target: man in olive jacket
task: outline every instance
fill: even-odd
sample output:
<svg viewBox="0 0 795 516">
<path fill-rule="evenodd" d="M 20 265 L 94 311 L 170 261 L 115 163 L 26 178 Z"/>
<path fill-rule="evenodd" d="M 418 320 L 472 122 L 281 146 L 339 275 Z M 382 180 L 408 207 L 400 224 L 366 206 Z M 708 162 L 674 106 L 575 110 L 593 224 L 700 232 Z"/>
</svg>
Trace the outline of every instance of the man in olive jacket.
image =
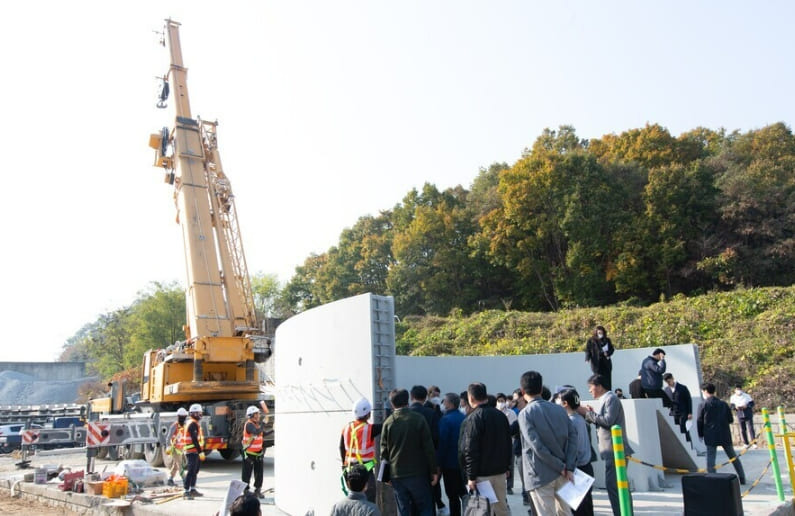
<svg viewBox="0 0 795 516">
<path fill-rule="evenodd" d="M 468 386 L 468 400 L 473 409 L 461 425 L 459 440 L 459 461 L 469 489 L 474 490 L 477 482 L 489 481 L 499 501 L 491 506 L 495 516 L 511 515 L 507 502 L 507 486 L 506 475 L 512 464 L 512 440 L 507 417 L 500 410 L 487 405 L 487 397 L 486 386 L 481 383 L 473 383 Z"/>
<path fill-rule="evenodd" d="M 438 481 L 434 447 L 429 426 L 423 416 L 408 408 L 409 394 L 406 389 L 395 389 L 390 394 L 390 402 L 394 411 L 383 424 L 381 435 L 381 461 L 389 463 L 390 473 L 390 482 L 394 490 L 398 514 L 402 516 L 433 516 L 434 510 L 431 487 Z"/>
</svg>

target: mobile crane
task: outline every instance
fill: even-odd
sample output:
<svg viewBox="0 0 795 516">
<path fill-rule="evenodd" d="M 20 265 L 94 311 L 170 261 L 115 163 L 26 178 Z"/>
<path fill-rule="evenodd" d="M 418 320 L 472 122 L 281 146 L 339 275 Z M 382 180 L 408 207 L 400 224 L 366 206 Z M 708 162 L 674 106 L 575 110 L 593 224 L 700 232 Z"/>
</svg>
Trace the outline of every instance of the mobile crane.
<svg viewBox="0 0 795 516">
<path fill-rule="evenodd" d="M 246 408 L 259 403 L 267 411 L 273 400 L 263 400 L 257 365 L 271 356 L 271 341 L 264 334 L 257 317 L 231 185 L 223 169 L 218 148 L 217 123 L 193 117 L 188 96 L 187 71 L 183 64 L 178 22 L 167 18 L 162 43 L 170 52 L 170 70 L 162 77 L 158 106 L 165 109 L 169 94 L 173 90 L 174 126 L 150 135 L 149 144 L 155 151 L 155 166 L 163 169 L 166 183 L 174 187 L 174 197 L 184 245 L 187 277 L 185 339 L 163 349 L 152 349 L 144 353 L 140 399 L 135 406 L 141 417 L 126 414 L 120 403 L 106 405 L 98 420 L 116 423 L 116 431 L 106 431 L 128 446 L 141 447 L 148 462 L 157 466 L 171 459 L 162 453 L 166 443 L 168 429 L 177 409 L 197 403 L 205 410 L 202 421 L 206 450 L 218 449 L 224 458 L 231 459 L 239 455 Z M 274 444 L 271 431 L 265 445 Z M 111 448 L 117 441 L 111 438 L 105 448 Z M 125 458 L 136 458 L 141 454 L 133 452 Z M 265 418 L 272 428 L 273 419 Z"/>
</svg>

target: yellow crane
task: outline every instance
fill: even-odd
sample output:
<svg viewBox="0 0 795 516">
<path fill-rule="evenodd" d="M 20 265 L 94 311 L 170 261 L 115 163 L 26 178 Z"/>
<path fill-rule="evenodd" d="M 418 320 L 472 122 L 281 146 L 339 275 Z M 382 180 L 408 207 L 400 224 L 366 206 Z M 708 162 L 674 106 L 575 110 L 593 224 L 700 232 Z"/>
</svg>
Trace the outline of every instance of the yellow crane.
<svg viewBox="0 0 795 516">
<path fill-rule="evenodd" d="M 217 123 L 192 117 L 187 85 L 187 70 L 184 66 L 179 37 L 179 22 L 166 20 L 166 33 L 171 59 L 170 71 L 163 78 L 163 89 L 173 91 L 174 127 L 150 136 L 150 144 L 156 151 L 155 165 L 164 168 L 166 182 L 173 185 L 179 223 L 184 241 L 187 279 L 186 297 L 187 309 L 186 340 L 164 350 L 150 350 L 144 358 L 142 399 L 154 404 L 170 404 L 235 398 L 256 399 L 259 395 L 259 382 L 255 361 L 264 361 L 270 354 L 270 343 L 264 335 L 257 319 L 231 185 L 223 169 L 218 148 Z M 166 100 L 161 93 L 161 103 Z"/>
</svg>

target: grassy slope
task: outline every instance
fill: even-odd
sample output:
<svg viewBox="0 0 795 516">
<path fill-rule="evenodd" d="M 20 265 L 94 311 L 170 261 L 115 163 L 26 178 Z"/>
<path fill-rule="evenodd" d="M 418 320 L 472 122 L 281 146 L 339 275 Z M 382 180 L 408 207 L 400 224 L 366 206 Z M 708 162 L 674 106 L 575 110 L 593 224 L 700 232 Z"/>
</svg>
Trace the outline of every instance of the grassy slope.
<svg viewBox="0 0 795 516">
<path fill-rule="evenodd" d="M 628 348 L 693 343 L 698 345 L 705 379 L 716 384 L 721 396 L 726 396 L 735 382 L 742 382 L 757 400 L 757 407 L 783 405 L 791 409 L 795 398 L 795 359 L 795 286 L 786 287 L 743 289 L 688 298 L 682 296 L 646 307 L 617 306 L 566 310 L 555 313 L 536 313 L 488 311 L 465 317 L 407 317 L 396 326 L 398 354 L 427 355 L 509 355 L 580 351 L 595 325 L 603 324 L 617 348 Z"/>
</svg>

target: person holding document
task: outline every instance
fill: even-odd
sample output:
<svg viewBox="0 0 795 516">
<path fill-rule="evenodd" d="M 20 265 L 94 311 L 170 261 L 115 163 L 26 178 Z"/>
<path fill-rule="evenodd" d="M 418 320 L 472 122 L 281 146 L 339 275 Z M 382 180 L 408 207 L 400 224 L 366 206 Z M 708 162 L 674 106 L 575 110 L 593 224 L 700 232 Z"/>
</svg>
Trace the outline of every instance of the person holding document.
<svg viewBox="0 0 795 516">
<path fill-rule="evenodd" d="M 523 472 L 525 481 L 537 513 L 543 516 L 554 515 L 561 516 L 572 515 L 569 507 L 557 492 L 566 482 L 573 482 L 576 466 L 578 437 L 576 429 L 563 408 L 542 399 L 543 380 L 541 374 L 535 371 L 528 371 L 521 376 L 520 385 L 527 404 L 518 417 L 522 447 Z"/>
<path fill-rule="evenodd" d="M 577 411 L 580 406 L 580 399 L 576 389 L 568 389 L 563 391 L 559 395 L 559 400 L 561 405 L 565 409 L 577 432 L 577 455 L 576 459 L 577 469 L 592 477 L 594 476 L 594 470 L 591 463 L 592 459 L 592 452 L 590 435 L 586 421 Z M 590 488 L 580 504 L 574 511 L 574 516 L 594 516 L 594 511 L 592 493 L 592 489 Z"/>
<path fill-rule="evenodd" d="M 494 516 L 510 516 L 510 509 L 507 502 L 507 487 L 506 478 L 512 459 L 512 453 L 510 429 L 506 416 L 497 408 L 489 406 L 486 385 L 476 382 L 468 386 L 468 402 L 474 408 L 461 424 L 458 446 L 459 458 L 469 491 L 477 490 L 481 495 L 489 497 L 485 490 L 493 490 L 496 502 L 491 505 Z"/>
<path fill-rule="evenodd" d="M 580 406 L 576 412 L 585 417 L 586 421 L 597 426 L 597 434 L 599 453 L 605 464 L 605 483 L 612 510 L 614 516 L 621 516 L 611 429 L 613 425 L 619 425 L 622 430 L 623 443 L 626 456 L 631 456 L 634 452 L 626 438 L 626 428 L 625 418 L 621 402 L 612 391 L 605 388 L 605 380 L 601 375 L 595 374 L 588 379 L 588 385 L 589 391 L 593 397 L 601 402 L 598 412 L 589 407 Z M 632 502 L 630 493 L 629 498 L 631 506 Z"/>
</svg>

